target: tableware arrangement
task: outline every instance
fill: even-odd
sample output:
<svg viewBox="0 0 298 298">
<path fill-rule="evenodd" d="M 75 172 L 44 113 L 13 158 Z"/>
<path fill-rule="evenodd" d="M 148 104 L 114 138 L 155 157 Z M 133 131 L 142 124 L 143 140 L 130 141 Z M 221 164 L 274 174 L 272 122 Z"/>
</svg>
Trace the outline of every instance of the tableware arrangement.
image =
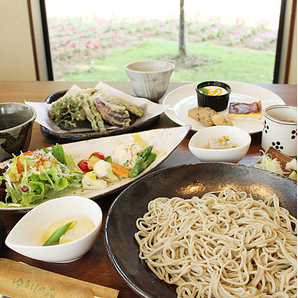
<svg viewBox="0 0 298 298">
<path fill-rule="evenodd" d="M 250 146 L 251 142 L 251 136 L 245 131 L 236 127 L 230 126 L 213 126 L 201 130 L 195 133 L 191 138 L 188 145 L 190 151 L 202 162 L 232 162 L 236 163 L 240 161 L 246 154 Z M 232 146 L 236 146 L 235 148 L 221 149 L 208 149 L 208 142 L 213 139 L 219 139 L 224 136 L 228 136 Z"/>
<path fill-rule="evenodd" d="M 196 90 L 195 89 L 198 83 L 192 83 L 173 90 L 164 97 L 161 103 L 170 106 L 165 112 L 168 118 L 179 125 L 191 125 L 193 131 L 198 131 L 206 128 L 206 126 L 188 116 L 188 112 L 189 110 L 198 106 Z M 268 90 L 258 86 L 246 83 L 228 81 L 224 81 L 233 89 L 230 95 L 229 102 L 235 102 L 252 103 L 261 100 L 263 112 L 267 106 L 277 104 L 282 105 L 286 103 L 276 94 Z M 236 127 L 244 130 L 250 134 L 261 132 L 263 128 L 263 119 L 259 120 L 255 119 L 233 119 L 233 125 Z M 227 109 L 217 113 L 220 115 L 227 115 Z"/>
<path fill-rule="evenodd" d="M 148 210 L 148 202 L 158 197 L 165 197 L 170 198 L 174 197 L 187 198 L 194 196 L 200 196 L 210 191 L 222 190 L 230 186 L 240 191 L 244 191 L 251 195 L 254 199 L 261 200 L 275 193 L 279 198 L 281 206 L 287 209 L 291 215 L 296 216 L 297 208 L 297 183 L 291 179 L 265 170 L 239 164 L 219 163 L 199 163 L 174 167 L 160 170 L 148 175 L 137 181 L 124 190 L 116 199 L 111 206 L 105 224 L 105 243 L 110 259 L 118 272 L 129 286 L 141 297 L 151 298 L 156 297 L 176 297 L 175 286 L 167 284 L 156 276 L 148 267 L 145 262 L 139 259 L 139 247 L 133 236 L 137 231 L 136 220 L 144 215 Z"/>
<path fill-rule="evenodd" d="M 282 105 L 271 105 L 266 108 L 264 114 L 264 124 L 262 134 L 261 146 L 265 151 L 271 146 L 283 153 L 289 156 L 293 157 L 297 156 L 297 108 L 292 106 Z"/>
<path fill-rule="evenodd" d="M 38 260 L 48 262 L 63 263 L 75 261 L 81 257 L 92 248 L 100 231 L 102 220 L 102 211 L 98 204 L 89 199 L 77 196 L 67 196 L 48 201 L 36 207 L 21 218 L 9 233 L 5 241 L 6 245 L 13 250 L 25 256 Z M 74 220 L 82 218 L 86 218 L 92 221 L 94 225 L 94 229 L 83 237 L 70 242 L 57 245 L 43 246 L 41 240 L 43 235 L 47 230 L 50 225 L 59 220 L 64 219 Z"/>
<path fill-rule="evenodd" d="M 232 90 L 230 86 L 227 84 L 223 82 L 215 81 L 206 81 L 199 83 L 196 87 L 197 99 L 199 108 L 200 107 L 209 107 L 213 109 L 217 112 L 219 112 L 225 110 L 228 106 L 230 94 Z M 208 93 L 208 89 L 211 91 L 212 95 Z"/>
<path fill-rule="evenodd" d="M 158 102 L 162 98 L 166 91 L 168 87 L 169 81 L 175 66 L 174 64 L 166 61 L 153 60 L 151 61 L 140 61 L 127 64 L 124 68 L 130 80 L 131 85 L 135 94 L 139 97 L 146 98 L 154 102 Z"/>
<path fill-rule="evenodd" d="M 6 103 L 0 103 L 0 162 L 12 157 L 12 154 L 18 155 L 22 151 L 26 151 L 29 146 L 31 138 L 33 124 L 36 117 L 36 113 L 34 109 L 26 104 L 14 102 L 10 102 Z"/>
<path fill-rule="evenodd" d="M 188 133 L 190 129 L 190 126 L 181 126 L 172 128 L 158 129 L 143 131 L 137 133 L 141 138 L 158 150 L 165 151 L 165 154 L 154 160 L 140 175 L 135 178 L 129 178 L 117 181 L 118 182 L 109 183 L 107 189 L 95 190 L 90 190 L 79 188 L 67 188 L 59 192 L 59 196 L 70 196 L 77 195 L 93 199 L 98 199 L 120 190 L 135 180 L 151 171 L 163 162 L 174 150 L 182 141 Z M 116 147 L 121 143 L 133 143 L 134 137 L 134 133 L 129 134 L 125 134 L 82 141 L 74 143 L 70 143 L 62 145 L 65 152 L 72 157 L 77 164 L 80 160 L 88 158 L 95 151 L 101 152 L 105 156 L 109 156 Z M 0 207 L 0 211 L 17 212 L 24 212 L 33 208 L 34 208 L 34 205 L 27 207 Z M 5 164 L 0 164 L 0 168 L 5 166 Z"/>
</svg>

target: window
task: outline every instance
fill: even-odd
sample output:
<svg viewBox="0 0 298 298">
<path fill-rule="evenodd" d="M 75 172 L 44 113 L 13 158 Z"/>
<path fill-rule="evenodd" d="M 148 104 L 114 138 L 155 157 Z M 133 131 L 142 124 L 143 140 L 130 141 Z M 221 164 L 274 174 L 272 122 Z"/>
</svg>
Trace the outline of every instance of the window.
<svg viewBox="0 0 298 298">
<path fill-rule="evenodd" d="M 175 70 L 171 78 L 171 82 L 192 82 L 213 79 L 247 82 L 252 83 L 273 83 L 279 53 L 277 49 L 282 0 L 256 0 L 246 1 L 228 0 L 224 1 L 218 0 L 203 1 L 193 0 L 186 0 L 184 5 L 186 42 L 186 57 L 179 57 L 179 10 L 180 0 L 165 1 L 155 0 L 145 2 L 136 0 L 118 1 L 112 0 L 107 2 L 90 0 L 81 1 L 57 0 L 45 0 L 46 13 L 53 74 L 54 80 L 73 81 L 129 81 L 123 67 L 128 63 L 139 60 L 168 60 L 174 62 L 176 66 Z"/>
</svg>

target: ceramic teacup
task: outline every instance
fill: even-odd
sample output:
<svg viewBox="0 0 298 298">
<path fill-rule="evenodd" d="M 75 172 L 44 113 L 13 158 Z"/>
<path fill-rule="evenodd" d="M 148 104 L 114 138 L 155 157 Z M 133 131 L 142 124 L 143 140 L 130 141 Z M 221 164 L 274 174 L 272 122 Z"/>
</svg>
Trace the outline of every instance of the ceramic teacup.
<svg viewBox="0 0 298 298">
<path fill-rule="evenodd" d="M 265 150 L 271 146 L 283 153 L 291 157 L 297 156 L 297 108 L 292 106 L 282 105 L 271 105 L 266 108 L 264 112 L 264 124 L 262 133 L 262 137 L 261 146 Z"/>
<path fill-rule="evenodd" d="M 0 106 L 0 161 L 3 161 L 12 157 L 12 154 L 19 155 L 21 151 L 25 152 L 28 148 L 30 143 L 33 124 L 36 118 L 36 111 L 31 107 L 22 103 L 12 102 L 10 103 L 1 103 Z"/>
<path fill-rule="evenodd" d="M 165 93 L 168 87 L 169 81 L 172 73 L 175 67 L 175 64 L 169 62 L 156 60 L 150 61 L 144 61 L 134 62 L 129 64 L 125 66 L 125 70 L 130 80 L 134 93 L 139 97 L 146 98 L 154 102 L 158 102 L 162 97 Z"/>
</svg>

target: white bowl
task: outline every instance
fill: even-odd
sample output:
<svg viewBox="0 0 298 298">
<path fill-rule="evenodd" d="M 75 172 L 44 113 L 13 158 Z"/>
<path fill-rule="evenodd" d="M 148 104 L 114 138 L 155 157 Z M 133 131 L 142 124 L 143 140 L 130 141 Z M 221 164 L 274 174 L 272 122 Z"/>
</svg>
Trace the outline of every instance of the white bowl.
<svg viewBox="0 0 298 298">
<path fill-rule="evenodd" d="M 213 126 L 201 130 L 195 133 L 190 140 L 188 145 L 189 149 L 200 161 L 205 162 L 232 162 L 236 163 L 242 159 L 246 154 L 250 146 L 251 142 L 251 137 L 248 133 L 241 129 L 231 126 Z M 238 146 L 236 148 L 226 149 L 212 149 L 202 148 L 208 144 L 209 139 L 216 138 L 220 138 L 225 135 L 229 135 L 230 141 Z"/>
<path fill-rule="evenodd" d="M 169 81 L 172 73 L 175 67 L 175 64 L 169 62 L 156 60 L 150 61 L 142 61 L 134 62 L 129 64 L 124 67 L 127 74 L 130 80 L 134 93 L 139 97 L 146 98 L 154 102 L 158 102 L 158 101 L 165 93 L 168 87 Z"/>
<path fill-rule="evenodd" d="M 69 196 L 50 200 L 34 208 L 18 221 L 6 238 L 5 244 L 13 250 L 27 257 L 47 262 L 64 263 L 76 260 L 83 256 L 93 246 L 101 228 L 102 220 L 102 211 L 98 204 L 89 199 L 77 196 Z M 68 243 L 50 246 L 41 246 L 41 240 L 43 235 L 51 224 L 59 220 L 67 218 L 81 218 L 84 217 L 90 219 L 94 224 L 95 228 L 89 233 L 81 238 Z"/>
</svg>

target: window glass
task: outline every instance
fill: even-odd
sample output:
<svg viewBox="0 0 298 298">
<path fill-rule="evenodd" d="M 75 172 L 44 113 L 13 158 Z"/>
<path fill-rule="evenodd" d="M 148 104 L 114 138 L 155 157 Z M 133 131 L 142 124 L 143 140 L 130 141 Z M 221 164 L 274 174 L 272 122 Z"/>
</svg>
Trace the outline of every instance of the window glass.
<svg viewBox="0 0 298 298">
<path fill-rule="evenodd" d="M 78 1 L 62 0 L 46 0 L 47 17 L 50 39 L 52 60 L 55 80 L 67 81 L 71 80 L 84 81 L 129 81 L 123 66 L 131 62 L 142 60 L 165 60 L 173 62 L 176 66 L 175 70 L 171 78 L 171 82 L 190 82 L 206 80 L 225 80 L 255 83 L 272 83 L 275 59 L 281 0 L 252 0 L 248 1 L 238 0 L 211 0 L 207 1 L 191 0 L 184 0 L 185 36 L 185 56 L 181 55 L 179 48 L 180 0 L 163 1 L 157 0 L 145 1 L 133 0 L 119 1 L 112 0 L 108 1 L 90 0 Z"/>
</svg>

